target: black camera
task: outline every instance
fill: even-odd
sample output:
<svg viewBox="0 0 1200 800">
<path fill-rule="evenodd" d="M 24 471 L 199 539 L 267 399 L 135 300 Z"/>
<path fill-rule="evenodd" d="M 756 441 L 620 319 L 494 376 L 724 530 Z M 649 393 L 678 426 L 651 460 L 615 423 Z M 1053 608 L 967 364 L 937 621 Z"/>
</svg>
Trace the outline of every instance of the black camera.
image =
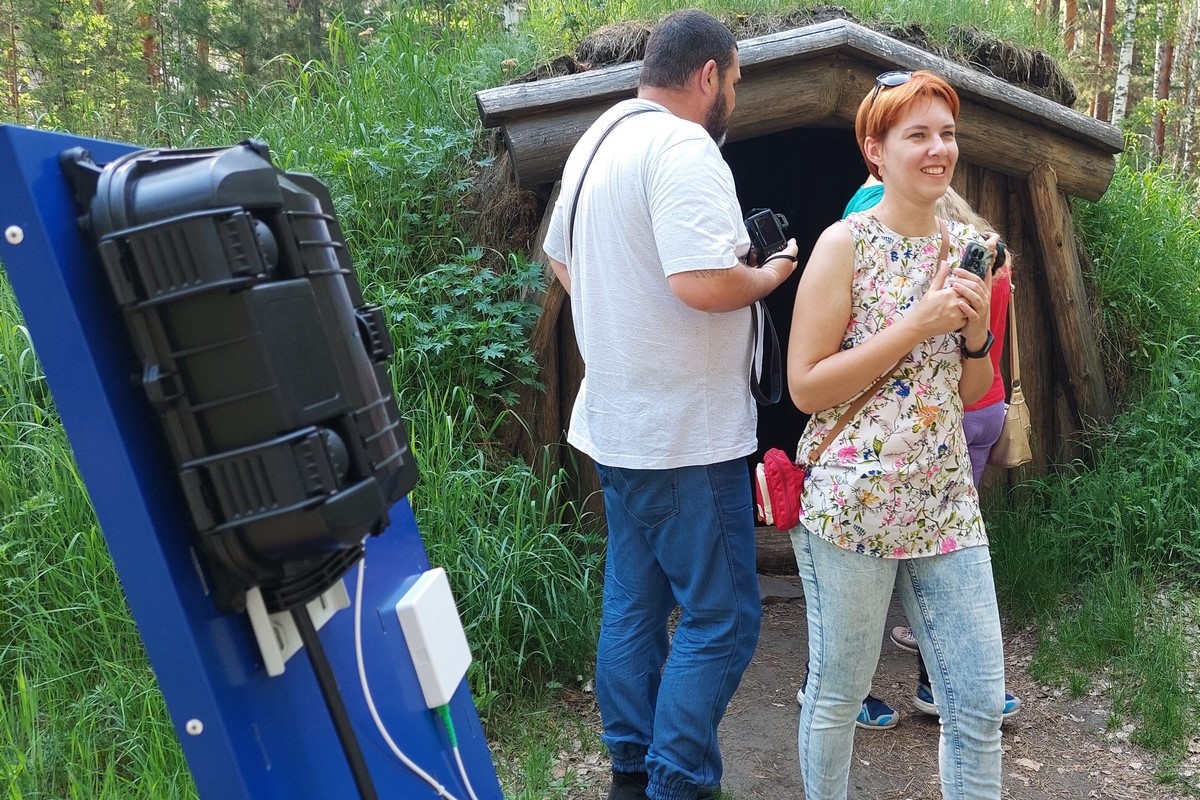
<svg viewBox="0 0 1200 800">
<path fill-rule="evenodd" d="M 1007 258 L 1007 250 L 1006 243 L 1002 239 L 997 241 L 995 253 L 979 242 L 969 242 L 964 248 L 960 267 L 973 273 L 981 278 L 985 277 L 989 268 L 993 274 L 1003 266 Z"/>
<path fill-rule="evenodd" d="M 787 245 L 787 239 L 784 233 L 789 224 L 785 216 L 763 208 L 751 209 L 750 215 L 744 220 L 751 242 L 751 248 L 748 258 L 749 263 L 761 266 L 767 258 L 783 250 Z"/>
<path fill-rule="evenodd" d="M 965 245 L 959 267 L 985 279 L 988 272 L 993 266 L 997 259 L 995 254 L 986 246 L 978 242 L 972 241 Z"/>
</svg>

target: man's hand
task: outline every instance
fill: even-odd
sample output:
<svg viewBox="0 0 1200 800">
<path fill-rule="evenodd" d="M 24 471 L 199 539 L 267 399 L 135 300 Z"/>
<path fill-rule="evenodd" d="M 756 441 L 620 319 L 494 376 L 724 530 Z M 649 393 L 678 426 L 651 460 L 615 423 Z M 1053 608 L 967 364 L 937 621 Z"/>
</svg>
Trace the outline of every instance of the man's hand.
<svg viewBox="0 0 1200 800">
<path fill-rule="evenodd" d="M 727 312 L 746 307 L 770 293 L 795 271 L 798 246 L 794 239 L 790 239 L 785 249 L 766 260 L 761 267 L 751 267 L 741 262 L 728 269 L 688 271 L 667 276 L 672 293 L 686 305 L 696 310 L 711 312 Z"/>
</svg>

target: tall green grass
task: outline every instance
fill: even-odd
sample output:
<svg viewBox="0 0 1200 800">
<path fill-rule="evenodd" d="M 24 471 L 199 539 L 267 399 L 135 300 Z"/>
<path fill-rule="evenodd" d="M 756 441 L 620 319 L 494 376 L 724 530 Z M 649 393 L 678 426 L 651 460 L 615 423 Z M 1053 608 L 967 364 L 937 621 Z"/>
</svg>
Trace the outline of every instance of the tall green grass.
<svg viewBox="0 0 1200 800">
<path fill-rule="evenodd" d="M 836 3 L 807 0 L 792 2 L 785 0 L 745 0 L 738 2 L 723 0 L 694 0 L 689 2 L 654 0 L 601 0 L 597 2 L 581 2 L 577 0 L 552 0 L 530 5 L 526 26 L 537 43 L 539 56 L 546 61 L 564 52 L 571 52 L 582 38 L 602 25 L 633 19 L 652 23 L 666 13 L 682 7 L 698 7 L 724 20 L 736 32 L 741 29 L 744 16 L 757 14 L 784 17 L 803 9 L 827 9 L 833 6 L 843 8 L 864 23 L 887 25 L 921 25 L 932 42 L 948 46 L 952 43 L 951 28 L 972 27 L 1003 40 L 1046 51 L 1056 56 L 1063 56 L 1061 36 L 1052 25 L 1032 14 L 1027 3 L 1014 0 L 982 2 L 978 0 L 847 0 Z"/>
<path fill-rule="evenodd" d="M 1121 689 L 1115 695 L 1117 715 L 1131 714 L 1139 723 L 1137 738 L 1158 749 L 1177 750 L 1195 731 L 1196 698 L 1189 685 L 1182 626 L 1192 623 L 1159 602 L 1180 587 L 1194 595 L 1200 562 L 1200 270 L 1200 223 L 1193 212 L 1199 202 L 1195 192 L 1158 168 L 1140 169 L 1134 153 L 1123 160 L 1106 195 L 1097 203 L 1080 203 L 1075 210 L 1079 229 L 1093 262 L 1087 275 L 1103 320 L 1096 328 L 1107 332 L 1102 348 L 1110 376 L 1120 376 L 1119 389 L 1125 410 L 1110 424 L 1092 432 L 1086 459 L 1014 488 L 988 516 L 999 591 L 1006 607 L 1015 617 L 1040 621 L 1044 634 L 1034 671 L 1045 680 L 1059 679 L 1081 692 L 1098 669 L 1111 668 Z"/>
<path fill-rule="evenodd" d="M 186 797 L 195 793 L 164 706 L 71 453 L 7 280 L 0 277 L 0 490 L 0 687 L 0 779 L 5 798 L 130 797 Z"/>
</svg>

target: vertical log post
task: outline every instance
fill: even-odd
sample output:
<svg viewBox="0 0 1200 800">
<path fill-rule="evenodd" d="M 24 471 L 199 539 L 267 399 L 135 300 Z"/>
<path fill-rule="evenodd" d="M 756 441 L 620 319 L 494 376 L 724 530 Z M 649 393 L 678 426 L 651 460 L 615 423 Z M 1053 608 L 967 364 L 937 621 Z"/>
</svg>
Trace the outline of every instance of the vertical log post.
<svg viewBox="0 0 1200 800">
<path fill-rule="evenodd" d="M 1066 197 L 1058 190 L 1056 174 L 1048 164 L 1042 163 L 1031 172 L 1029 179 L 1038 243 L 1046 273 L 1053 322 L 1061 348 L 1075 405 L 1083 420 L 1105 421 L 1112 417 L 1112 405 L 1105 382 L 1101 359 L 1088 315 L 1088 305 L 1075 242 L 1073 222 Z"/>
</svg>

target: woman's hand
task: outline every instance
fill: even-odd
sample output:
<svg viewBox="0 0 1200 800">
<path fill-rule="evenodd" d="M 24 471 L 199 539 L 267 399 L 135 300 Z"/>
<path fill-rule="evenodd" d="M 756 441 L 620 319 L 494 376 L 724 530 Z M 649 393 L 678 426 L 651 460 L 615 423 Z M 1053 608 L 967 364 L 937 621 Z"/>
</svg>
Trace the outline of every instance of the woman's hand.
<svg viewBox="0 0 1200 800">
<path fill-rule="evenodd" d="M 950 277 L 951 271 L 946 261 L 941 261 L 930 287 L 918 303 L 909 319 L 918 333 L 918 339 L 924 339 L 962 329 L 969 320 L 967 314 L 972 307 L 969 299 L 963 299 L 970 292 L 965 288 L 955 288 L 956 281 Z M 963 270 L 955 270 L 958 274 L 971 275 Z"/>
<path fill-rule="evenodd" d="M 977 350 L 985 344 L 990 324 L 990 298 L 994 273 L 991 269 L 983 279 L 964 269 L 955 269 L 945 283 L 958 294 L 965 322 L 961 330 L 968 349 Z M 985 241 L 985 245 L 995 253 L 999 237 L 996 233 L 990 233 Z"/>
</svg>

